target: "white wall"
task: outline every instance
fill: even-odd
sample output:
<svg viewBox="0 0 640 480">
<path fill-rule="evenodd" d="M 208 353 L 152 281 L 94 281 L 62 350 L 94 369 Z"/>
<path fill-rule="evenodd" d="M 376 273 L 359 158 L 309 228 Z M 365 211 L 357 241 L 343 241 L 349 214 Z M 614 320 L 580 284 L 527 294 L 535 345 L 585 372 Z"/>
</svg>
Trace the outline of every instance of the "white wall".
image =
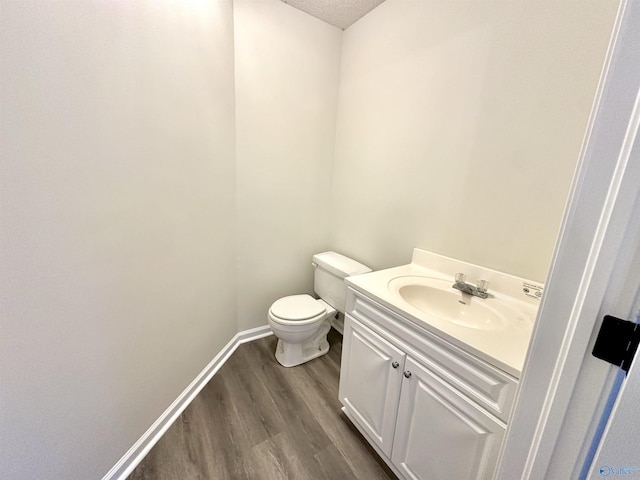
<svg viewBox="0 0 640 480">
<path fill-rule="evenodd" d="M 331 246 L 376 268 L 409 262 L 413 246 L 540 281 L 545 279 L 617 7 L 612 1 L 572 2 L 465 2 L 388 0 L 344 32 L 336 145 Z"/>
<path fill-rule="evenodd" d="M 330 226 L 328 219 L 331 191 L 337 97 L 342 31 L 276 0 L 235 0 L 234 4 L 235 42 L 237 169 L 238 322 L 240 330 L 266 324 L 267 310 L 273 301 L 282 296 L 299 293 L 312 293 L 312 277 L 311 258 L 314 253 L 327 250 Z"/>
<path fill-rule="evenodd" d="M 234 113 L 232 1 L 228 0 L 190 2 L 151 0 L 131 2 L 3 2 L 0 27 L 2 104 L 1 130 L 0 331 L 0 476 L 4 479 L 100 479 L 148 428 L 236 332 L 234 239 Z"/>
</svg>

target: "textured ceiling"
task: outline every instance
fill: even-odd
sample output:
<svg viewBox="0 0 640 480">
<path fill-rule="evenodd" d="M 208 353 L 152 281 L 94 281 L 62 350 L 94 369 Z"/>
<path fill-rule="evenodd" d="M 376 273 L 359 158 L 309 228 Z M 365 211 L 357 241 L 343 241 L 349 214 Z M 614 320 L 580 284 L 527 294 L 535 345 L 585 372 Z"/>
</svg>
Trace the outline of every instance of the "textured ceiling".
<svg viewBox="0 0 640 480">
<path fill-rule="evenodd" d="M 319 19 L 338 27 L 344 29 L 366 14 L 385 0 L 281 0 L 284 2 Z"/>
</svg>

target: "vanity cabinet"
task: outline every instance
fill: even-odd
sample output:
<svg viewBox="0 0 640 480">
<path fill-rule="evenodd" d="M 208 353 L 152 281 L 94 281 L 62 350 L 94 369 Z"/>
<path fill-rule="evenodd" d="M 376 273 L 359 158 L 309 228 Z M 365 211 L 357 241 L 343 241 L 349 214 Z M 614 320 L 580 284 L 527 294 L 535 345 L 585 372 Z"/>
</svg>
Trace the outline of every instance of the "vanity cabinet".
<svg viewBox="0 0 640 480">
<path fill-rule="evenodd" d="M 400 478 L 409 480 L 466 479 L 481 480 L 490 479 L 494 471 L 517 384 L 516 379 L 416 325 L 350 287 L 347 299 L 347 313 L 345 322 L 339 395 L 345 413 Z"/>
<path fill-rule="evenodd" d="M 396 424 L 396 419 L 400 398 L 398 394 L 401 388 L 403 378 L 402 374 L 406 355 L 403 351 L 358 322 L 351 319 L 346 321 L 343 336 L 343 353 L 341 366 L 340 399 L 347 410 L 374 443 L 385 455 L 390 456 Z"/>
<path fill-rule="evenodd" d="M 494 417 L 483 411 L 464 397 L 449 387 L 421 363 L 409 357 L 405 364 L 405 373 L 411 375 L 404 380 L 401 391 L 391 461 L 406 479 L 489 479 L 493 471 L 506 426 Z"/>
</svg>

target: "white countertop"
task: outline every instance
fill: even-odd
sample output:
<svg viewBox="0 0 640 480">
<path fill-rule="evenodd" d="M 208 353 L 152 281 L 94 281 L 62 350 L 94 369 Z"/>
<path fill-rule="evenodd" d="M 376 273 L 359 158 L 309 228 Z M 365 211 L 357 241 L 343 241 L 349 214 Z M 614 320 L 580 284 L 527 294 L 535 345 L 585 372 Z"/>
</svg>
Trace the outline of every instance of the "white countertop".
<svg viewBox="0 0 640 480">
<path fill-rule="evenodd" d="M 542 291 L 543 285 L 538 283 L 427 252 L 416 248 L 411 264 L 349 277 L 345 280 L 347 284 L 417 325 L 448 341 L 517 378 L 520 377 L 538 309 L 539 297 L 536 293 Z M 490 298 L 506 301 L 521 313 L 509 319 L 502 328 L 487 330 L 466 327 L 428 314 L 412 306 L 388 286 L 391 281 L 399 277 L 411 276 L 437 278 L 454 283 L 454 277 L 457 272 L 466 273 L 470 283 L 475 283 L 479 277 L 490 281 L 489 291 Z M 474 297 L 474 301 L 484 301 Z"/>
</svg>

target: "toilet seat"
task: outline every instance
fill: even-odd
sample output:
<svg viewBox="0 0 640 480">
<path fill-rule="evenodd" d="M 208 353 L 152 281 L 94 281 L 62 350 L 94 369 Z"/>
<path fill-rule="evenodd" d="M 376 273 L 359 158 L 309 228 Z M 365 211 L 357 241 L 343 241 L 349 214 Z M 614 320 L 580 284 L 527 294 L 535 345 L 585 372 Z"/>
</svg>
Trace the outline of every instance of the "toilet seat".
<svg viewBox="0 0 640 480">
<path fill-rule="evenodd" d="M 294 295 L 281 298 L 273 303 L 269 311 L 273 321 L 286 325 L 303 325 L 315 322 L 326 314 L 325 303 L 315 299 L 306 293 L 301 295 Z"/>
</svg>

